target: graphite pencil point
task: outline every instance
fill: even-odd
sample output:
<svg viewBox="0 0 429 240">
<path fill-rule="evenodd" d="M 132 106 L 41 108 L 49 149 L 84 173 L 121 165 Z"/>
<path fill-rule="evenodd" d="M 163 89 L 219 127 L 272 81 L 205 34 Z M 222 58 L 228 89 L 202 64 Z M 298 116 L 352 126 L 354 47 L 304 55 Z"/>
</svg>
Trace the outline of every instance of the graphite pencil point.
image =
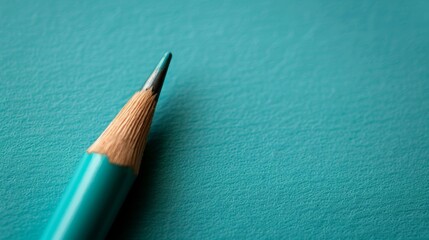
<svg viewBox="0 0 429 240">
<path fill-rule="evenodd" d="M 154 94 L 157 94 L 157 98 L 158 98 L 162 88 L 163 84 L 169 65 L 172 58 L 172 54 L 171 52 L 167 52 L 160 61 L 144 85 L 142 89 L 143 90 L 151 89 Z"/>
</svg>

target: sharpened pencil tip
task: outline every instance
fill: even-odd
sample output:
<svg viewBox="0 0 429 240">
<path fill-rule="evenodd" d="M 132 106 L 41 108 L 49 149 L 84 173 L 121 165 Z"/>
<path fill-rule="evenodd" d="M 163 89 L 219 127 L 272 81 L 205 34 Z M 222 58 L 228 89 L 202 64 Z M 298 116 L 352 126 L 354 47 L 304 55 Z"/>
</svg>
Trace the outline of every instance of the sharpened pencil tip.
<svg viewBox="0 0 429 240">
<path fill-rule="evenodd" d="M 157 66 L 144 85 L 142 89 L 143 90 L 151 89 L 154 94 L 157 94 L 157 98 L 158 98 L 162 88 L 165 77 L 166 76 L 169 65 L 172 58 L 172 53 L 170 52 L 166 52 L 160 61 Z"/>
</svg>

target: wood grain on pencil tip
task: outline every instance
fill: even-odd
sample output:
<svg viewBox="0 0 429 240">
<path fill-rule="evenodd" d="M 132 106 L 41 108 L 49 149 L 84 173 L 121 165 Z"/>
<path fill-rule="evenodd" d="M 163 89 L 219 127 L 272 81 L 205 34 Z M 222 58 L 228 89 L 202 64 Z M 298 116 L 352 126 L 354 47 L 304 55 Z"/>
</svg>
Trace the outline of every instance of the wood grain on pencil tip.
<svg viewBox="0 0 429 240">
<path fill-rule="evenodd" d="M 131 167 L 136 174 L 138 174 L 139 169 L 151 123 L 156 104 L 156 97 L 158 94 L 152 92 L 152 89 L 146 89 L 138 92 L 131 98 L 101 135 L 87 150 L 88 153 L 98 153 L 107 155 L 111 163 L 127 167 Z"/>
<path fill-rule="evenodd" d="M 106 155 L 111 163 L 127 167 L 131 167 L 137 176 L 138 173 L 152 119 L 158 98 L 160 94 L 167 71 L 172 58 L 172 53 L 167 51 L 153 72 L 147 80 L 142 89 L 133 96 L 101 135 L 87 150 L 88 153 L 97 153 Z"/>
</svg>

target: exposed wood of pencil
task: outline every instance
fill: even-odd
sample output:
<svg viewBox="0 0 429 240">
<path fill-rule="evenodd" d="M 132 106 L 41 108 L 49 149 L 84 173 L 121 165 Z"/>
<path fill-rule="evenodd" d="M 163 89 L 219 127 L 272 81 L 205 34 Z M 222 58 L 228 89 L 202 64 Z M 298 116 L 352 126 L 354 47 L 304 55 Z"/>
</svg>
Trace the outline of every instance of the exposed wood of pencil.
<svg viewBox="0 0 429 240">
<path fill-rule="evenodd" d="M 151 123 L 156 104 L 156 94 L 153 93 L 151 89 L 147 89 L 138 92 L 131 98 L 101 135 L 87 150 L 88 153 L 97 153 L 107 155 L 111 163 L 132 168 L 137 175 L 138 173 Z"/>
</svg>

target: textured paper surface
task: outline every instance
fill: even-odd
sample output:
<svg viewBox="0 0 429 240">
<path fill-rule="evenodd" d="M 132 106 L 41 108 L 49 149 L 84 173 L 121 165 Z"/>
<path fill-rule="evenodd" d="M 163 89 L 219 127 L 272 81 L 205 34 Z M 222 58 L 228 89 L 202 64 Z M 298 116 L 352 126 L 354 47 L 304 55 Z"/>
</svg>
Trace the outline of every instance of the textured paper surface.
<svg viewBox="0 0 429 240">
<path fill-rule="evenodd" d="M 331 1 L 325 3 L 314 1 L 93 1 L 87 3 L 47 1 L 2 1 L 0 9 L 0 201 L 0 239 L 35 239 L 40 235 L 85 150 L 98 136 L 132 94 L 142 85 L 165 51 L 172 51 L 174 56 L 155 116 L 142 170 L 143 175 L 135 185 L 110 234 L 111 238 L 132 239 L 243 239 L 314 238 L 429 238 L 429 28 L 428 1 Z"/>
</svg>

